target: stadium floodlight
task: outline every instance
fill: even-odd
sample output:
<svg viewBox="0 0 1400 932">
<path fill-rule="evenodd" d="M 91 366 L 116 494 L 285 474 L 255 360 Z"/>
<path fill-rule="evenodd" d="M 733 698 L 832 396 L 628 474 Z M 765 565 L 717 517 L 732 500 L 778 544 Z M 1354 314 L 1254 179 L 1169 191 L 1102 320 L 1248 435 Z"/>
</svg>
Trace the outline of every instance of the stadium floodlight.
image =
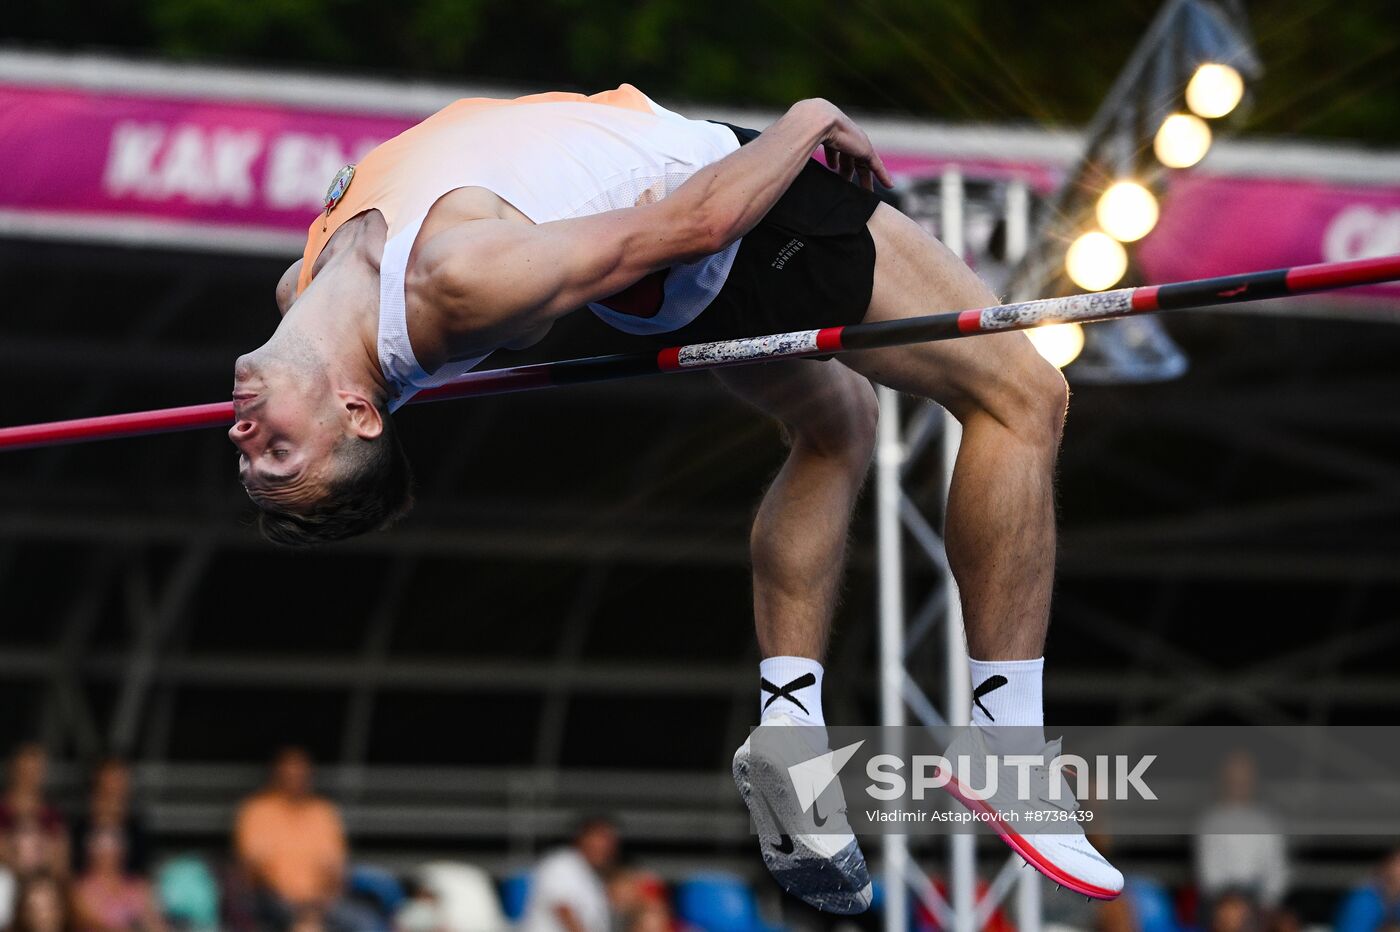
<svg viewBox="0 0 1400 932">
<path fill-rule="evenodd" d="M 1238 106 L 1244 95 L 1244 79 L 1238 70 L 1228 64 L 1209 62 L 1199 66 L 1188 83 L 1185 93 L 1185 100 L 1190 110 L 1201 118 L 1215 119 L 1226 116 Z"/>
<path fill-rule="evenodd" d="M 1231 113 L 1240 103 L 1246 90 L 1246 81 L 1256 79 L 1262 70 L 1238 4 L 1230 4 L 1234 12 L 1217 3 L 1194 0 L 1181 8 L 1184 65 L 1195 68 L 1186 91 L 1187 102 L 1192 111 L 1203 117 L 1216 119 Z"/>
<path fill-rule="evenodd" d="M 1195 114 L 1177 112 L 1171 114 L 1163 121 L 1154 138 L 1153 149 L 1159 161 L 1168 168 L 1182 169 L 1191 167 L 1201 161 L 1209 150 L 1212 140 L 1212 134 L 1209 125 Z"/>
<path fill-rule="evenodd" d="M 1096 217 L 1102 230 L 1121 242 L 1133 242 L 1140 239 L 1153 229 L 1159 217 L 1159 208 L 1157 198 L 1147 187 L 1137 181 L 1126 179 L 1113 183 L 1100 197 L 1096 206 Z"/>
<path fill-rule="evenodd" d="M 1155 229 L 1171 195 L 1173 171 L 1198 165 L 1227 124 L 1207 123 L 1238 114 L 1248 101 L 1249 90 L 1263 72 L 1241 0 L 1161 0 L 1160 8 L 1084 131 L 1084 149 L 1040 214 L 1024 254 L 1010 276 L 1007 291 L 1014 301 L 1073 290 L 1094 291 L 1117 286 L 1129 267 L 1129 250 Z M 1187 361 L 1159 320 L 1120 321 L 1085 331 L 1086 345 L 1067 373 L 1072 380 L 1140 382 L 1174 377 L 1187 370 Z"/>
<path fill-rule="evenodd" d="M 1128 260 L 1126 250 L 1117 240 L 1103 232 L 1094 230 L 1082 234 L 1071 244 L 1066 253 L 1065 264 L 1066 272 L 1074 284 L 1087 291 L 1102 291 L 1112 286 L 1122 279 L 1127 270 Z"/>
<path fill-rule="evenodd" d="M 1038 327 L 1025 331 L 1032 344 L 1041 356 L 1058 368 L 1063 369 L 1078 357 L 1085 345 L 1084 327 L 1076 322 Z"/>
</svg>

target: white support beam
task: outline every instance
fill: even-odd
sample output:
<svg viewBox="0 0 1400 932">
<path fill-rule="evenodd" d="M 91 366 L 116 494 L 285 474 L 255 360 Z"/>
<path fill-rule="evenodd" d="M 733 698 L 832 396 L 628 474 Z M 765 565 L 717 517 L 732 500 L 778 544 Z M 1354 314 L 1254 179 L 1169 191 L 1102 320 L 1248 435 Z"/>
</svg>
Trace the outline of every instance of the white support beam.
<svg viewBox="0 0 1400 932">
<path fill-rule="evenodd" d="M 900 509 L 902 494 L 900 480 L 905 455 L 901 436 L 899 395 L 893 390 L 881 385 L 877 391 L 880 408 L 876 453 L 876 511 L 878 560 L 880 713 L 882 726 L 896 733 L 905 722 L 903 685 L 907 675 L 904 666 L 904 579 Z M 907 836 L 890 832 L 882 836 L 884 908 L 883 929 L 887 932 L 907 932 L 909 911 L 907 878 L 910 868 Z M 890 753 L 898 753 L 898 748 L 889 748 Z"/>
</svg>

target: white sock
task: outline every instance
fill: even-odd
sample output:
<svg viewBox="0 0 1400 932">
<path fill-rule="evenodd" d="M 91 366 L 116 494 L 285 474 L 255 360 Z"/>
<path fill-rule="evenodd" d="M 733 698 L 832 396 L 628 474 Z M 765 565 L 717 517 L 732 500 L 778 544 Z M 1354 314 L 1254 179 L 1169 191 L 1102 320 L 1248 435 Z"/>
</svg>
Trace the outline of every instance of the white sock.
<svg viewBox="0 0 1400 932">
<path fill-rule="evenodd" d="M 764 658 L 760 664 L 760 723 L 779 713 L 785 713 L 802 725 L 824 725 L 821 691 L 824 670 L 821 663 L 808 658 L 788 656 Z"/>
<path fill-rule="evenodd" d="M 1014 736 L 1015 744 L 1028 747 L 1032 744 L 1037 752 L 1044 744 L 1042 682 L 1044 657 L 1030 660 L 990 661 L 969 660 L 973 698 L 971 723 L 984 729 L 999 726 L 1015 726 L 1015 731 L 1006 732 L 1007 737 Z"/>
</svg>

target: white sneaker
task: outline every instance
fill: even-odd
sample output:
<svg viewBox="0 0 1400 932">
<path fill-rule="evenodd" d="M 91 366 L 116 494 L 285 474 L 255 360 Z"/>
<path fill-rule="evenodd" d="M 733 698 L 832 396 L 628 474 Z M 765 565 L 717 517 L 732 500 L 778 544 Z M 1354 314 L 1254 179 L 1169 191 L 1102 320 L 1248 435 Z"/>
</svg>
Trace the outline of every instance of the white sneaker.
<svg viewBox="0 0 1400 932">
<path fill-rule="evenodd" d="M 1052 796 L 1049 762 L 1061 753 L 1061 743 L 1057 738 L 1038 752 L 1046 764 L 1030 768 L 1029 799 L 1017 799 L 1017 768 L 1007 764 L 999 765 L 997 792 L 985 799 L 977 799 L 971 788 L 985 789 L 988 784 L 984 773 L 988 751 L 985 735 L 976 726 L 964 729 L 943 753 L 955 770 L 945 789 L 968 809 L 988 816 L 994 813 L 1010 814 L 1009 818 L 988 818 L 988 823 L 998 835 L 1030 865 L 1054 882 L 1076 893 L 1099 899 L 1114 899 L 1123 889 L 1123 876 L 1087 841 L 1081 822 L 1073 817 L 1079 807 L 1062 774 L 1057 774 L 1058 792 Z M 1022 832 L 1037 822 L 1024 817 L 1027 812 L 1053 813 L 1056 809 L 1069 816 L 1055 820 L 1056 832 Z M 974 787 L 965 787 L 957 780 L 960 755 L 967 755 L 974 766 L 966 776 Z"/>
<path fill-rule="evenodd" d="M 828 751 L 824 728 L 803 725 L 781 713 L 760 726 L 767 732 L 755 750 L 752 734 L 735 753 L 732 770 L 735 782 L 756 826 L 764 864 L 783 889 L 819 910 L 841 914 L 863 913 L 871 904 L 872 888 L 864 857 L 846 819 L 846 805 L 839 781 L 833 779 L 805 811 L 799 800 L 787 768 Z M 773 740 L 775 729 L 792 726 L 792 743 Z"/>
</svg>

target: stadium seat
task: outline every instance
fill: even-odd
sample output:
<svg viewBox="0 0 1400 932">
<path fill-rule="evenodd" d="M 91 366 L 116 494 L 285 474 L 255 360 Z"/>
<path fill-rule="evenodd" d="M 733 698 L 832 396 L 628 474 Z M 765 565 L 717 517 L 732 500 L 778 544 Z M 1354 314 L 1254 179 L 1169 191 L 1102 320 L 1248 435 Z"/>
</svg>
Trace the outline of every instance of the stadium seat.
<svg viewBox="0 0 1400 932">
<path fill-rule="evenodd" d="M 379 915 L 387 919 L 395 914 L 403 903 L 406 897 L 402 884 L 394 874 L 385 869 L 368 865 L 354 865 L 350 870 L 348 885 L 351 894 L 373 906 Z"/>
<path fill-rule="evenodd" d="M 759 915 L 754 895 L 747 883 L 737 876 L 721 873 L 707 873 L 693 876 L 680 884 L 676 891 L 676 909 L 679 918 L 684 922 L 709 932 L 778 932 L 775 928 L 765 923 Z"/>
<path fill-rule="evenodd" d="M 1139 877 L 1130 877 L 1124 886 L 1139 932 L 1179 932 L 1180 928 L 1171 898 L 1166 889 L 1155 881 Z"/>
<path fill-rule="evenodd" d="M 506 877 L 500 883 L 500 895 L 505 914 L 512 922 L 518 922 L 523 916 L 528 898 L 532 879 L 532 874 L 528 871 L 522 871 Z"/>
<path fill-rule="evenodd" d="M 490 876 L 481 868 L 467 864 L 452 862 L 433 862 L 420 867 L 417 872 L 417 880 L 437 898 L 445 929 L 449 932 L 505 932 L 510 926 Z"/>
<path fill-rule="evenodd" d="M 166 861 L 158 870 L 155 883 L 157 896 L 163 913 L 169 921 L 182 928 L 201 930 L 213 930 L 219 928 L 220 896 L 218 884 L 206 864 L 199 858 L 192 856 L 179 856 Z"/>
</svg>

